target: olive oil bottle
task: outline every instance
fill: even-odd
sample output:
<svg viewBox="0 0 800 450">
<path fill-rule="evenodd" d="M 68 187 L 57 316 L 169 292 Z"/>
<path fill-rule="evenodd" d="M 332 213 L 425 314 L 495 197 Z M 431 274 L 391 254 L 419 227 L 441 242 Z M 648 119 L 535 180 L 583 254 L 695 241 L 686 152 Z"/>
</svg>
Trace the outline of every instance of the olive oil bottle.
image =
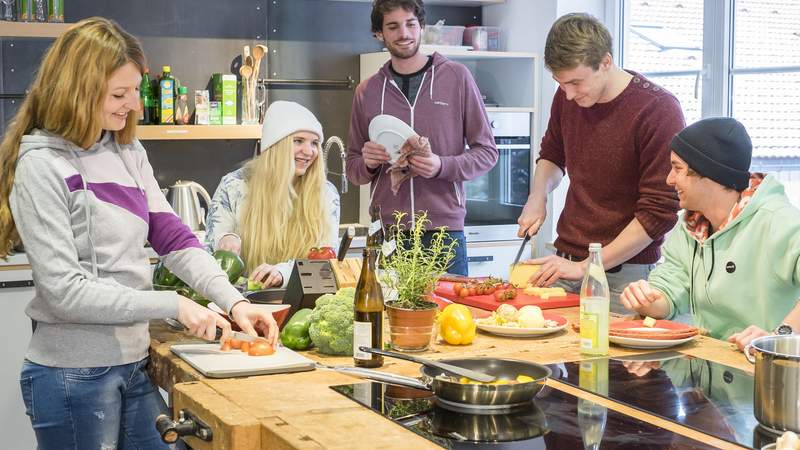
<svg viewBox="0 0 800 450">
<path fill-rule="evenodd" d="M 361 351 L 359 347 L 365 347 L 382 348 L 383 342 L 383 316 L 384 306 L 382 288 L 378 281 L 375 268 L 379 249 L 374 247 L 368 247 L 363 250 L 363 257 L 361 273 L 356 288 L 354 306 L 355 315 L 353 328 L 354 364 L 359 367 L 379 367 L 383 365 L 383 356 Z"/>
</svg>

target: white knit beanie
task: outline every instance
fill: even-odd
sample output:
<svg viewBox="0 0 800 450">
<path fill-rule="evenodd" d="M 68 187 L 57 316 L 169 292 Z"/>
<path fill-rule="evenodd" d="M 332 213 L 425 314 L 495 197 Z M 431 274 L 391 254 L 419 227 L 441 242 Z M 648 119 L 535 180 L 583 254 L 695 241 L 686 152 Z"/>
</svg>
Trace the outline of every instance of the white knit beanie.
<svg viewBox="0 0 800 450">
<path fill-rule="evenodd" d="M 318 135 L 321 142 L 324 138 L 321 124 L 310 110 L 295 102 L 283 101 L 275 101 L 268 108 L 265 114 L 263 122 L 261 144 L 261 150 L 263 151 L 269 148 L 287 136 L 300 131 L 306 131 L 314 133 Z"/>
</svg>

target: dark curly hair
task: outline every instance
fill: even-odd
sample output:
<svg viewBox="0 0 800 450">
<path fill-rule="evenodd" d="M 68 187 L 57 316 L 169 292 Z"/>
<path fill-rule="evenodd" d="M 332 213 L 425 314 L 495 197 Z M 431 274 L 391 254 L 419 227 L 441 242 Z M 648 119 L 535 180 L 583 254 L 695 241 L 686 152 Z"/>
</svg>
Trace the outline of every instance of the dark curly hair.
<svg viewBox="0 0 800 450">
<path fill-rule="evenodd" d="M 382 31 L 383 21 L 384 15 L 398 8 L 402 8 L 407 11 L 413 12 L 421 26 L 425 27 L 425 12 L 423 0 L 374 0 L 371 15 L 371 25 L 373 33 L 377 33 Z"/>
</svg>

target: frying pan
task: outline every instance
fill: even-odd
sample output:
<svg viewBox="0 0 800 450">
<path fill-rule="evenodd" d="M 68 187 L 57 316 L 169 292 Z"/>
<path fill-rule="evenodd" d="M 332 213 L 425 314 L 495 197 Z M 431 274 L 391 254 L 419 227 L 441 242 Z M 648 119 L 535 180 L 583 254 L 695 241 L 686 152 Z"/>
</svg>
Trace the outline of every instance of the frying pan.
<svg viewBox="0 0 800 450">
<path fill-rule="evenodd" d="M 544 385 L 544 381 L 552 375 L 551 369 L 543 365 L 526 361 L 512 359 L 479 357 L 475 358 L 443 359 L 441 362 L 482 372 L 504 379 L 515 379 L 519 374 L 531 377 L 535 381 L 501 385 L 479 384 L 462 384 L 448 376 L 443 376 L 440 369 L 425 366 L 421 368 L 422 380 L 369 369 L 340 366 L 332 368 L 339 372 L 359 377 L 403 386 L 432 391 L 438 403 L 445 408 L 468 410 L 475 413 L 485 413 L 490 414 L 497 411 L 503 411 L 530 403 Z"/>
</svg>

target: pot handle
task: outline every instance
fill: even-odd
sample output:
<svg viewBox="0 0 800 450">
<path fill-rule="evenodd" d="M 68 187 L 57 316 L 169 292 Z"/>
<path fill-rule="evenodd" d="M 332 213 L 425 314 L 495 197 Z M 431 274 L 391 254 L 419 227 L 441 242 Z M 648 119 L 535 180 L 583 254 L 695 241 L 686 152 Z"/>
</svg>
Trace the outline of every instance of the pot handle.
<svg viewBox="0 0 800 450">
<path fill-rule="evenodd" d="M 748 343 L 743 350 L 744 354 L 746 358 L 751 364 L 755 364 L 755 357 L 751 353 L 752 348 L 753 350 L 752 343 Z"/>
<path fill-rule="evenodd" d="M 319 367 L 329 369 L 341 373 L 362 378 L 408 387 L 431 391 L 430 386 L 415 378 L 398 375 L 382 372 L 375 370 L 346 366 L 333 366 L 331 367 Z"/>
<path fill-rule="evenodd" d="M 456 366 L 438 361 L 417 357 L 396 352 L 386 351 L 381 349 L 364 347 L 363 346 L 358 349 L 365 352 L 414 362 L 429 367 L 436 368 L 445 372 L 468 378 L 482 382 L 490 382 L 495 381 L 498 377 L 481 372 L 462 367 Z"/>
</svg>

